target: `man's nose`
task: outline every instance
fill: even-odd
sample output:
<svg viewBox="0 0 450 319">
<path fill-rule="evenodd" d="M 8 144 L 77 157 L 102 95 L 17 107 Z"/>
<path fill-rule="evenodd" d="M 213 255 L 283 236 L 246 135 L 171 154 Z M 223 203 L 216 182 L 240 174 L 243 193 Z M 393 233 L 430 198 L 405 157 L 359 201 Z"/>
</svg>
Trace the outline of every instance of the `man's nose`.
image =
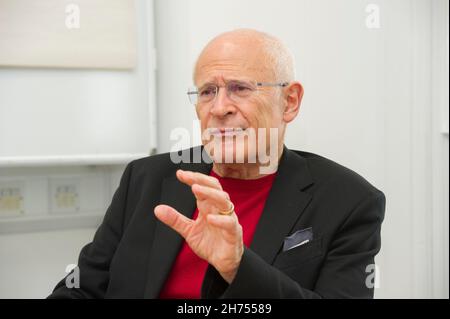
<svg viewBox="0 0 450 319">
<path fill-rule="evenodd" d="M 216 96 L 211 107 L 210 111 L 214 116 L 221 117 L 225 116 L 234 112 L 234 107 L 232 102 L 227 93 L 227 89 L 224 87 L 220 87 L 222 88 L 219 88 Z"/>
</svg>

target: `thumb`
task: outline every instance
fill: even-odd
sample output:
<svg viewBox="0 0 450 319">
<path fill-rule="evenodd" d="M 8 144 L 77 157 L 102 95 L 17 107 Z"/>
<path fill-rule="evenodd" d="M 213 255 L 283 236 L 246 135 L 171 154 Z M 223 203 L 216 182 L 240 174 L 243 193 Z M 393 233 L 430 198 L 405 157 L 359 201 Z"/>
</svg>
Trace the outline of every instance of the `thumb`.
<svg viewBox="0 0 450 319">
<path fill-rule="evenodd" d="M 157 205 L 154 210 L 155 216 L 162 222 L 179 233 L 182 237 L 186 238 L 189 232 L 189 230 L 193 221 L 180 213 L 173 208 L 167 205 Z"/>
</svg>

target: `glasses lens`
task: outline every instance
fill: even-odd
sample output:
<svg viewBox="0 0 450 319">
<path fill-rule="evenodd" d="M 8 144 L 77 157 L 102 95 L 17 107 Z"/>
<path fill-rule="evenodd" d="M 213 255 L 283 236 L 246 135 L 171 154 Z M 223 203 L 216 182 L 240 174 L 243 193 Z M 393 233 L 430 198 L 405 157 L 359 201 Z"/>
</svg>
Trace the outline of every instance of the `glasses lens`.
<svg viewBox="0 0 450 319">
<path fill-rule="evenodd" d="M 209 102 L 214 99 L 215 96 L 217 92 L 217 86 L 211 85 L 209 85 L 202 88 L 198 91 L 198 97 L 199 103 L 205 103 Z"/>
<path fill-rule="evenodd" d="M 248 98 L 256 89 L 256 84 L 250 82 L 236 81 L 231 81 L 226 84 L 226 89 L 227 93 L 230 98 L 238 101 L 244 99 Z M 219 89 L 218 85 L 209 84 L 197 90 L 196 88 L 191 88 L 188 93 L 189 98 L 191 103 L 195 105 L 200 104 L 205 104 L 213 101 L 217 94 Z"/>
<path fill-rule="evenodd" d="M 231 97 L 244 98 L 246 98 L 255 90 L 253 85 L 251 83 L 241 82 L 229 82 L 227 85 L 227 90 L 229 93 Z"/>
</svg>

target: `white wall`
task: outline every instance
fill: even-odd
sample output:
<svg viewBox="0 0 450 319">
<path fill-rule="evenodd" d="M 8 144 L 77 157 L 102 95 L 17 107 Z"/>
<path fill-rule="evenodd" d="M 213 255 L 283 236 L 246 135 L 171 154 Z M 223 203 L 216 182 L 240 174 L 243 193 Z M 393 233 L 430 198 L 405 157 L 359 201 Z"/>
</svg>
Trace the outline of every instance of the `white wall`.
<svg viewBox="0 0 450 319">
<path fill-rule="evenodd" d="M 0 156 L 18 156 L 55 155 L 63 149 L 63 154 L 96 153 L 148 153 L 156 144 L 156 134 L 150 128 L 156 128 L 156 116 L 154 108 L 154 54 L 151 47 L 153 40 L 153 11 L 152 0 L 136 0 L 138 52 L 138 67 L 132 71 L 10 68 L 0 68 Z M 66 266 L 77 262 L 80 249 L 92 239 L 95 229 L 91 228 L 20 233 L 0 234 L 0 298 L 43 298 L 49 295 L 58 281 L 65 276 Z M 74 173 L 97 168 L 93 167 L 59 167 L 45 166 L 43 159 L 36 168 L 28 162 L 28 168 L 18 167 L 10 168 L 0 165 L 0 178 L 18 176 L 26 178 L 41 176 L 42 183 L 30 189 L 26 195 L 32 197 L 29 202 L 31 208 L 44 200 L 39 197 L 46 192 L 45 176 Z M 103 167 L 111 170 L 110 185 L 106 182 L 104 189 L 84 189 L 94 196 L 106 195 L 105 202 L 109 205 L 114 190 L 117 186 L 123 167 Z M 71 135 L 84 135 L 83 124 L 99 131 L 91 145 L 75 145 Z M 51 134 L 52 144 L 32 139 L 38 136 L 46 139 L 45 134 Z M 61 224 L 49 219 L 47 229 L 60 228 Z M 69 120 L 58 122 L 52 111 L 61 116 L 63 112 Z M 113 131 L 101 132 L 105 126 Z M 83 107 L 83 112 L 77 112 L 77 107 Z M 16 136 L 11 129 L 16 126 Z M 46 130 L 46 124 L 53 129 Z M 81 7 L 81 20 L 84 12 Z M 38 133 L 33 129 L 42 129 Z"/>
<path fill-rule="evenodd" d="M 209 39 L 221 32 L 240 27 L 250 27 L 269 32 L 284 40 L 296 56 L 298 79 L 304 84 L 305 94 L 299 118 L 287 129 L 286 144 L 292 148 L 316 152 L 344 164 L 361 174 L 387 194 L 387 210 L 382 232 L 382 250 L 377 259 L 380 270 L 380 287 L 375 291 L 378 298 L 393 298 L 448 297 L 448 225 L 448 204 L 448 168 L 448 135 L 441 134 L 443 106 L 434 102 L 439 93 L 432 90 L 432 55 L 436 49 L 432 45 L 432 34 L 445 27 L 445 22 L 431 27 L 438 13 L 448 12 L 448 2 L 442 1 L 399 0 L 395 1 L 327 0 L 311 1 L 292 0 L 272 1 L 250 0 L 211 1 L 201 0 L 184 1 L 170 0 L 157 0 L 155 6 L 158 56 L 159 151 L 168 151 L 176 142 L 169 139 L 172 128 L 181 127 L 191 129 L 195 113 L 185 94 L 188 86 L 192 85 L 191 76 L 192 67 L 200 50 Z M 380 29 L 367 29 L 365 22 L 367 14 L 365 10 L 368 3 L 380 5 Z M 433 70 L 445 68 L 441 58 Z M 446 38 L 441 36 L 434 40 L 444 43 Z"/>
<path fill-rule="evenodd" d="M 48 296 L 59 281 L 66 275 L 65 271 L 68 264 L 77 264 L 79 251 L 86 243 L 92 240 L 95 230 L 96 229 L 91 228 L 87 229 L 78 229 L 33 233 L 0 235 L 0 299 L 5 298 L 44 298 Z"/>
<path fill-rule="evenodd" d="M 140 1 L 135 9 L 138 22 L 133 34 L 135 37 L 130 42 L 137 42 L 136 68 L 129 70 L 57 69 L 46 68 L 0 68 L 0 156 L 12 157 L 64 155 L 133 154 L 148 154 L 151 148 L 155 146 L 156 134 L 155 119 L 151 120 L 154 95 L 154 90 L 149 90 L 153 84 L 153 76 L 149 76 L 149 67 L 153 66 L 147 46 L 148 41 L 146 20 L 145 2 Z M 62 6 L 60 24 L 64 24 L 65 13 Z M 80 20 L 84 21 L 82 4 L 80 10 Z"/>
</svg>

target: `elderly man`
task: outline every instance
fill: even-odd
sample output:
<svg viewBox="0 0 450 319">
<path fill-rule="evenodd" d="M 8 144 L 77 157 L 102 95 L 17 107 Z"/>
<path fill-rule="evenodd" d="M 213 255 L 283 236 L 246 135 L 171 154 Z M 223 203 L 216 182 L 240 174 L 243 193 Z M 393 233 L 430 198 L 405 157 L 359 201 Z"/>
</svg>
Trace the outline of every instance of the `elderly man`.
<svg viewBox="0 0 450 319">
<path fill-rule="evenodd" d="M 267 34 L 252 30 L 236 30 L 216 36 L 202 51 L 195 66 L 194 77 L 195 88 L 188 91 L 201 123 L 203 147 L 190 149 L 191 160 L 198 150 L 203 151 L 200 164 L 174 161 L 176 153 L 158 155 L 131 162 L 127 167 L 107 213 L 92 242 L 82 249 L 78 262 L 79 288 L 67 287 L 69 276 L 58 284 L 50 297 L 97 298 L 322 298 L 373 298 L 374 258 L 380 248 L 380 229 L 384 214 L 385 199 L 383 194 L 354 172 L 320 156 L 304 152 L 290 150 L 283 145 L 286 125 L 297 117 L 304 89 L 295 79 L 292 56 L 279 40 Z M 263 158 L 267 153 L 276 154 L 268 160 Z"/>
</svg>

